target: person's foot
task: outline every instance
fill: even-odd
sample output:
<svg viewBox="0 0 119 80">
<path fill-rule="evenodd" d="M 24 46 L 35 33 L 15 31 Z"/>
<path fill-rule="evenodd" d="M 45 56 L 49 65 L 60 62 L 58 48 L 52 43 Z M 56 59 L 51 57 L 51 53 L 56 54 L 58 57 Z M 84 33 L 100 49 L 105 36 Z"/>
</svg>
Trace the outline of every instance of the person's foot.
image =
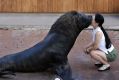
<svg viewBox="0 0 119 80">
<path fill-rule="evenodd" d="M 99 68 L 100 67 L 104 64 L 102 63 L 98 62 L 94 64 L 95 66 Z"/>
<path fill-rule="evenodd" d="M 108 63 L 107 65 L 103 65 L 97 70 L 99 71 L 103 71 L 110 70 L 110 65 Z"/>
</svg>

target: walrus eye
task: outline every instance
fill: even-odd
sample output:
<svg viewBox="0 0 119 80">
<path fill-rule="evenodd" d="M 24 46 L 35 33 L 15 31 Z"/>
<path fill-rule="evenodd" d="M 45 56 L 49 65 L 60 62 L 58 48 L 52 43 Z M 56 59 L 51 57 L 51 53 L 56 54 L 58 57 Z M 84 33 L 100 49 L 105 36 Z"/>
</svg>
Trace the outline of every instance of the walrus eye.
<svg viewBox="0 0 119 80">
<path fill-rule="evenodd" d="M 89 15 L 84 19 L 85 25 L 84 23 L 85 28 L 89 27 L 89 24 L 90 26 L 92 21 L 92 17 L 93 16 Z"/>
</svg>

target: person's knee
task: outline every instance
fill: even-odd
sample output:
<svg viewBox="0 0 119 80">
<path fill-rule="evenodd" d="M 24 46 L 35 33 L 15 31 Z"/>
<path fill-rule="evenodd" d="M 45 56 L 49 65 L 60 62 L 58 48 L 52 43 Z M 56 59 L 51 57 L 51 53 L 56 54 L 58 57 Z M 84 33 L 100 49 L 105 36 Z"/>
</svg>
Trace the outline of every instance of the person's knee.
<svg viewBox="0 0 119 80">
<path fill-rule="evenodd" d="M 96 55 L 96 53 L 93 49 L 91 52 L 90 50 L 90 55 L 92 56 Z"/>
</svg>

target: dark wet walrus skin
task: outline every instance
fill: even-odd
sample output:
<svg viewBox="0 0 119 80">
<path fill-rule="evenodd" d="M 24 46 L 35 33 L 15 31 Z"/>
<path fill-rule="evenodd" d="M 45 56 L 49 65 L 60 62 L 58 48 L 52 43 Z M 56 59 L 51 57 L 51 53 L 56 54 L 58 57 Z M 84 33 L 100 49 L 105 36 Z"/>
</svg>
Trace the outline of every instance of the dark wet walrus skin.
<svg viewBox="0 0 119 80">
<path fill-rule="evenodd" d="M 52 26 L 46 37 L 40 42 L 34 46 L 24 51 L 9 55 L 3 56 L 5 57 L 0 58 L 0 76 L 4 75 L 10 72 L 35 72 L 44 71 L 50 68 L 54 73 L 54 74 L 59 76 L 64 80 L 75 80 L 73 79 L 72 78 L 72 73 L 70 67 L 68 63 L 68 59 L 67 56 L 69 52 L 73 46 L 76 39 L 79 34 L 83 29 L 88 27 L 91 24 L 92 18 L 91 16 L 88 16 L 84 14 L 76 12 L 77 11 L 72 11 L 66 13 L 57 19 L 57 20 Z"/>
</svg>

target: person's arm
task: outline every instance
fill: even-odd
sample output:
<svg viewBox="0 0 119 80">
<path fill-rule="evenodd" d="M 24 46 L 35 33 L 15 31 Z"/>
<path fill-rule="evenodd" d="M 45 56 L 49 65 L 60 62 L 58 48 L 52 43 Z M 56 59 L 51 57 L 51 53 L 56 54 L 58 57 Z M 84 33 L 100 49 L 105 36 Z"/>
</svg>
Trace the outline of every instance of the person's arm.
<svg viewBox="0 0 119 80">
<path fill-rule="evenodd" d="M 93 48 L 91 49 L 95 50 L 99 48 L 99 44 L 101 40 L 103 33 L 98 31 L 96 34 L 95 39 L 93 46 Z"/>
<path fill-rule="evenodd" d="M 93 42 L 90 43 L 85 47 L 88 48 L 90 47 L 93 46 Z"/>
<path fill-rule="evenodd" d="M 84 50 L 84 52 L 88 54 L 90 51 L 91 48 L 92 50 L 93 42 L 92 42 L 88 44 Z"/>
<path fill-rule="evenodd" d="M 101 32 L 97 32 L 95 36 L 95 41 L 88 47 L 87 47 L 85 52 L 88 53 L 90 53 L 90 51 L 98 49 L 100 41 L 102 37 L 103 33 Z"/>
</svg>

